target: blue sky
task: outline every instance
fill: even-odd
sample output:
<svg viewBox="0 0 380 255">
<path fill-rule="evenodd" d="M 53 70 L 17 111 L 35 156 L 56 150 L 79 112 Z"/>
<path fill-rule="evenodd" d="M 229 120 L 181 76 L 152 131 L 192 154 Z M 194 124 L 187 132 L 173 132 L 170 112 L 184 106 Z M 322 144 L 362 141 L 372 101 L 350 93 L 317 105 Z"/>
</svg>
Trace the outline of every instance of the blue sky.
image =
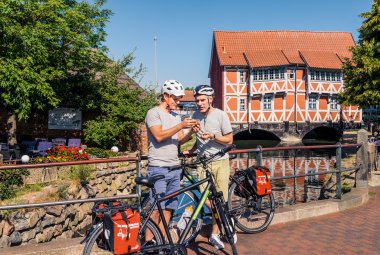
<svg viewBox="0 0 380 255">
<path fill-rule="evenodd" d="M 217 0 L 115 0 L 108 0 L 104 7 L 112 10 L 114 14 L 110 19 L 106 29 L 108 34 L 105 45 L 109 48 L 109 56 L 114 59 L 118 59 L 136 49 L 134 63 L 137 67 L 141 62 L 147 71 L 139 84 L 144 87 L 156 84 L 156 72 L 159 85 L 170 78 L 180 81 L 185 87 L 193 87 L 200 84 L 209 84 L 208 74 L 211 51 L 213 30 L 242 31 L 271 30 L 341 31 L 351 32 L 356 41 L 358 37 L 358 29 L 364 20 L 358 15 L 371 9 L 372 0 L 326 0 L 312 1 L 298 0 L 276 1 L 244 0 L 235 1 Z M 156 45 L 153 37 L 157 37 Z"/>
</svg>

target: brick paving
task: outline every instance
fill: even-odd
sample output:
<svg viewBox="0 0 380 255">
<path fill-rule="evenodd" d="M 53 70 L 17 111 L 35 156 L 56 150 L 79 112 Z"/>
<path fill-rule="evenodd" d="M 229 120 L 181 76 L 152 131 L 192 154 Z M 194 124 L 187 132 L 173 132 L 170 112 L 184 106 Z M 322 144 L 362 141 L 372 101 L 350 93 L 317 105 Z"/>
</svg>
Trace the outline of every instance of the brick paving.
<svg viewBox="0 0 380 255">
<path fill-rule="evenodd" d="M 380 254 L 380 187 L 370 188 L 371 198 L 365 205 L 350 209 L 340 212 L 285 224 L 279 224 L 271 226 L 264 232 L 257 234 L 247 234 L 239 233 L 237 247 L 239 255 L 285 255 L 289 254 L 296 255 L 355 255 L 359 254 L 372 255 Z M 226 244 L 226 250 L 222 251 L 215 250 L 207 241 L 206 237 L 200 237 L 188 250 L 188 254 L 231 254 L 228 244 Z"/>
<path fill-rule="evenodd" d="M 370 189 L 371 194 L 374 194 L 367 203 L 361 206 L 335 213 L 299 221 L 269 226 L 267 230 L 258 234 L 247 234 L 239 233 L 238 238 L 237 247 L 239 255 L 317 255 L 321 254 L 326 255 L 355 255 L 359 254 L 368 255 L 373 255 L 380 254 L 380 186 Z M 42 244 L 29 245 L 0 249 L 0 255 L 30 254 L 37 255 L 80 255 L 83 249 L 83 245 L 79 245 L 80 238 L 64 240 Z M 199 254 L 200 255 L 209 255 L 213 254 L 224 255 L 232 254 L 229 246 L 226 242 L 226 249 L 218 251 L 208 243 L 207 238 L 203 236 L 199 236 L 196 241 L 188 250 L 189 255 Z M 204 229 L 203 235 L 209 233 L 211 229 Z"/>
</svg>

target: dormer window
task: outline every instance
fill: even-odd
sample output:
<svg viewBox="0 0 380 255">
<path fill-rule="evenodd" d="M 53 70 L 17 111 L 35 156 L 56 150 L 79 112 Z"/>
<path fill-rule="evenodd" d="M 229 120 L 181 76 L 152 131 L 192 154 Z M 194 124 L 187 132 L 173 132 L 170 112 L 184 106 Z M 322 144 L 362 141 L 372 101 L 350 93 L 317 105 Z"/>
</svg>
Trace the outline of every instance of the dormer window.
<svg viewBox="0 0 380 255">
<path fill-rule="evenodd" d="M 316 70 L 312 70 L 311 69 L 310 74 L 311 81 L 320 81 L 337 82 L 341 82 L 341 72 L 339 71 L 332 71 Z"/>
<path fill-rule="evenodd" d="M 273 68 L 269 69 L 254 69 L 252 75 L 253 73 L 253 80 L 256 81 L 260 81 L 279 80 L 284 79 L 285 75 L 284 76 L 285 70 L 286 69 L 280 68 Z"/>
</svg>

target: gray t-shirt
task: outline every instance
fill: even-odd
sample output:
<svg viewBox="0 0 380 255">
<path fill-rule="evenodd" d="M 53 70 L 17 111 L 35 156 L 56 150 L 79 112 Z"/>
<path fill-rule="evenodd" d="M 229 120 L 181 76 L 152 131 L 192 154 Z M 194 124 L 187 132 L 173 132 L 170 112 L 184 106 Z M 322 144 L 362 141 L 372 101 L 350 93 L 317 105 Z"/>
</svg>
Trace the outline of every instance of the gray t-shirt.
<svg viewBox="0 0 380 255">
<path fill-rule="evenodd" d="M 206 115 L 203 114 L 197 110 L 193 115 L 193 119 L 200 120 L 201 131 L 205 132 L 209 132 L 216 135 L 216 136 L 220 136 L 228 134 L 233 131 L 231 125 L 229 118 L 225 112 L 217 108 L 213 108 L 213 110 Z M 197 137 L 196 139 L 198 151 L 198 156 L 202 156 L 204 155 L 209 156 L 216 153 L 221 149 L 226 146 L 215 141 L 210 139 L 208 140 L 202 140 L 200 137 L 201 135 L 199 131 L 196 135 Z M 224 156 L 216 159 L 225 159 L 229 157 L 227 153 Z"/>
<path fill-rule="evenodd" d="M 148 111 L 145 121 L 147 129 L 148 139 L 148 164 L 152 166 L 168 167 L 171 166 L 179 165 L 178 150 L 178 132 L 170 138 L 166 140 L 161 142 L 157 142 L 150 130 L 151 127 L 161 125 L 163 131 L 171 128 L 181 122 L 179 116 L 175 116 L 162 110 L 158 107 L 154 107 Z"/>
</svg>

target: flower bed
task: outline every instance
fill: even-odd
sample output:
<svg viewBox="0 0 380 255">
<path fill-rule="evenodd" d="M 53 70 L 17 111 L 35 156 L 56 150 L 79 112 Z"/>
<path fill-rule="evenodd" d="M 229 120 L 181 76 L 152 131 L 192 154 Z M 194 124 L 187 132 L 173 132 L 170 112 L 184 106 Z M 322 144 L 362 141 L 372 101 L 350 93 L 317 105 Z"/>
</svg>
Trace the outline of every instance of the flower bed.
<svg viewBox="0 0 380 255">
<path fill-rule="evenodd" d="M 44 157 L 37 157 L 32 159 L 32 163 L 53 162 L 63 162 L 74 161 L 85 160 L 89 160 L 89 155 L 82 149 L 78 147 L 73 146 L 71 147 L 67 147 L 63 145 L 58 145 L 46 151 L 46 156 Z"/>
</svg>

